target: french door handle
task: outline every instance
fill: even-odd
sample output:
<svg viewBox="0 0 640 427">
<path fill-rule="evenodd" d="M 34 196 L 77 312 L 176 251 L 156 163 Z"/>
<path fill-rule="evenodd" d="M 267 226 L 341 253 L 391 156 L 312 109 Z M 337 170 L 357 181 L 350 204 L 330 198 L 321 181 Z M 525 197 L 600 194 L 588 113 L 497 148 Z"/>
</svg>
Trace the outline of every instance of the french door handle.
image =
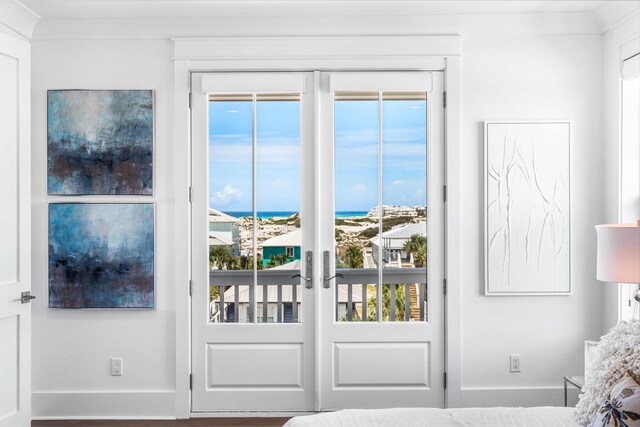
<svg viewBox="0 0 640 427">
<path fill-rule="evenodd" d="M 300 274 L 297 274 L 291 277 L 293 278 L 300 277 L 305 281 L 305 287 L 310 290 L 313 286 L 313 256 L 312 251 L 305 251 L 305 266 L 307 277 L 305 277 Z"/>
<path fill-rule="evenodd" d="M 327 249 L 323 253 L 323 287 L 327 289 L 330 288 L 330 281 L 335 278 L 339 277 L 344 278 L 343 274 L 339 273 L 336 273 L 332 276 L 330 276 L 330 253 Z"/>
</svg>

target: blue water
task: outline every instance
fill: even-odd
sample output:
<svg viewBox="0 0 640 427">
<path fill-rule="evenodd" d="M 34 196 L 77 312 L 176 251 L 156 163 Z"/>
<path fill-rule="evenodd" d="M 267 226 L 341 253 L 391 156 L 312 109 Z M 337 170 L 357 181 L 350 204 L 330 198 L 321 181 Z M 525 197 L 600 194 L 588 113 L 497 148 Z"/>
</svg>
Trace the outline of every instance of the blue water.
<svg viewBox="0 0 640 427">
<path fill-rule="evenodd" d="M 339 211 L 341 212 L 336 212 L 335 218 L 353 217 L 364 217 L 368 215 L 368 211 Z"/>
<path fill-rule="evenodd" d="M 264 219 L 275 217 L 288 217 L 297 213 L 292 211 L 257 211 L 257 217 Z M 336 218 L 353 217 L 363 217 L 368 215 L 368 211 L 342 211 L 340 212 L 336 212 Z M 233 212 L 225 211 L 224 213 L 237 218 L 246 217 L 251 217 L 253 212 L 247 211 L 243 211 Z"/>
</svg>

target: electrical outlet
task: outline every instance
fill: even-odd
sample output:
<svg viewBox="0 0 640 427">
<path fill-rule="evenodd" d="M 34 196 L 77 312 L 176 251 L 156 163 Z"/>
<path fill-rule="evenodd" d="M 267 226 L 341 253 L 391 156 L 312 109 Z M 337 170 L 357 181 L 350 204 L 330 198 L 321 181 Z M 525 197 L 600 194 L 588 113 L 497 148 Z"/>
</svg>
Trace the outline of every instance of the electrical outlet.
<svg viewBox="0 0 640 427">
<path fill-rule="evenodd" d="M 511 354 L 510 357 L 510 372 L 520 372 L 521 368 L 520 361 L 520 355 L 518 354 Z"/>
<path fill-rule="evenodd" d="M 114 376 L 122 376 L 123 374 L 123 359 L 121 358 L 112 358 L 111 361 L 111 375 Z"/>
</svg>

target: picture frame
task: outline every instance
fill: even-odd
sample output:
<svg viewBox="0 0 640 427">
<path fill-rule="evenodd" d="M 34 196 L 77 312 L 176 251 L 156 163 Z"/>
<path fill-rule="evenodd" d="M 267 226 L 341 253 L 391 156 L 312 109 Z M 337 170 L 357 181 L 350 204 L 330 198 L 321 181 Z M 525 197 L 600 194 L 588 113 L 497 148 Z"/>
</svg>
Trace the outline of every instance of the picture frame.
<svg viewBox="0 0 640 427">
<path fill-rule="evenodd" d="M 47 195 L 52 196 L 102 196 L 106 195 L 153 196 L 155 177 L 155 92 L 149 89 L 56 89 L 47 91 Z"/>
<path fill-rule="evenodd" d="M 484 295 L 491 296 L 571 295 L 571 280 L 571 122 L 567 120 L 555 120 L 523 121 L 484 121 Z"/>
<path fill-rule="evenodd" d="M 156 260 L 157 248 L 155 203 L 73 202 L 53 202 L 48 204 L 48 307 L 56 309 L 154 309 L 156 305 Z"/>
</svg>

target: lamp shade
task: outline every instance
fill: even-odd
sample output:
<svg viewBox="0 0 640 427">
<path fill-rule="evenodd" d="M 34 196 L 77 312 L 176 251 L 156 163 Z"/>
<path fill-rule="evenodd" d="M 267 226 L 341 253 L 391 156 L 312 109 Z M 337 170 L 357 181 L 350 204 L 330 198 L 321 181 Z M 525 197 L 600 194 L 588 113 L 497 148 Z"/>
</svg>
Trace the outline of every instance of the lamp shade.
<svg viewBox="0 0 640 427">
<path fill-rule="evenodd" d="M 640 222 L 637 224 L 618 224 L 596 225 L 597 237 L 597 279 L 601 281 L 627 283 L 640 283 Z"/>
</svg>

